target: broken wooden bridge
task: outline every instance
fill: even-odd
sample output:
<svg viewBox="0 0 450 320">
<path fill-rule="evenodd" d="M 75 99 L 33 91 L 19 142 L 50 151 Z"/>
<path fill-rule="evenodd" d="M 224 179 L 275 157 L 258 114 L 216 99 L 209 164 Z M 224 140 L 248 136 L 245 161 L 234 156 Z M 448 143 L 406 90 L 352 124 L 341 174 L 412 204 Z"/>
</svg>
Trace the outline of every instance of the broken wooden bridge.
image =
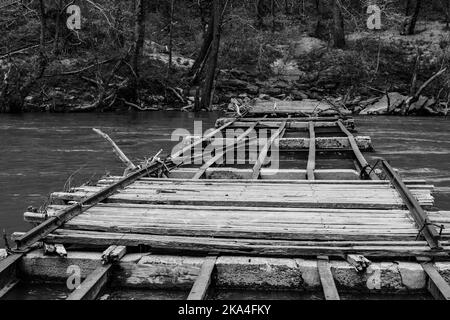
<svg viewBox="0 0 450 320">
<path fill-rule="evenodd" d="M 429 292 L 433 298 L 450 299 L 450 251 L 449 236 L 450 212 L 438 211 L 434 206 L 432 192 L 434 187 L 421 180 L 405 181 L 383 158 L 369 164 L 362 153 L 372 151 L 371 137 L 354 135 L 355 121 L 329 104 L 307 100 L 299 102 L 268 102 L 251 105 L 238 115 L 232 114 L 217 120 L 216 129 L 201 137 L 187 136 L 178 150 L 165 159 L 154 158 L 134 168 L 125 177 L 107 176 L 93 185 L 84 185 L 65 192 L 54 192 L 44 210 L 25 213 L 25 220 L 34 225 L 31 231 L 12 235 L 17 246 L 8 257 L 0 261 L 0 297 L 7 297 L 17 284 L 28 280 L 65 283 L 69 266 L 80 265 L 81 286 L 67 293 L 68 299 L 93 299 L 105 296 L 106 291 L 147 290 L 145 296 L 152 298 L 154 290 L 178 290 L 183 293 L 177 297 L 192 299 L 221 298 L 220 290 L 302 291 L 323 292 L 323 299 L 339 299 L 343 293 L 360 292 L 383 294 L 411 294 L 417 292 Z"/>
</svg>

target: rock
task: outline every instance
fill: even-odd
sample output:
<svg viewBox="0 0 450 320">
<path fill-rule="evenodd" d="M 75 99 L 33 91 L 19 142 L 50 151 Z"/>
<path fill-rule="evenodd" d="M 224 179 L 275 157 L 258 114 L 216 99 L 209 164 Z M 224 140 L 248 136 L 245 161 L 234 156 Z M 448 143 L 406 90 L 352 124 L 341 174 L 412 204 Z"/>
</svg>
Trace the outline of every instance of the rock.
<svg viewBox="0 0 450 320">
<path fill-rule="evenodd" d="M 310 98 L 308 96 L 308 95 L 301 91 L 297 90 L 293 90 L 292 89 L 291 94 L 294 100 L 301 100 Z"/>
<path fill-rule="evenodd" d="M 414 113 L 421 110 L 427 103 L 429 99 L 428 98 L 424 96 L 420 96 L 418 100 L 410 105 L 408 112 L 409 113 Z"/>
<path fill-rule="evenodd" d="M 401 93 L 393 92 L 388 94 L 389 96 L 389 100 L 390 104 L 388 106 L 388 100 L 386 94 L 377 102 L 367 107 L 359 113 L 362 115 L 376 115 L 385 114 L 398 108 L 403 104 L 407 97 L 400 94 Z"/>
<path fill-rule="evenodd" d="M 291 46 L 291 53 L 294 58 L 298 58 L 312 53 L 313 52 L 317 52 L 322 50 L 326 48 L 327 47 L 327 43 L 317 38 L 311 37 L 304 37 L 299 40 L 292 43 Z"/>
</svg>

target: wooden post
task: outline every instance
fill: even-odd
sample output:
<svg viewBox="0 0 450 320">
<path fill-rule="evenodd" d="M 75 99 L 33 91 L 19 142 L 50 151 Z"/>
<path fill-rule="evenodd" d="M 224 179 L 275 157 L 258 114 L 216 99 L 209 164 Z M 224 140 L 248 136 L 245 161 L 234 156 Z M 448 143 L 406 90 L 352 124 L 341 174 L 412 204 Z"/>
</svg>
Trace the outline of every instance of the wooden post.
<svg viewBox="0 0 450 320">
<path fill-rule="evenodd" d="M 320 279 L 322 286 L 324 294 L 326 300 L 340 300 L 340 299 L 334 280 L 330 267 L 329 260 L 328 256 L 317 256 L 317 263 L 319 274 Z"/>
<path fill-rule="evenodd" d="M 315 180 L 314 173 L 315 168 L 316 150 L 316 143 L 314 126 L 314 122 L 309 122 L 309 150 L 307 168 L 307 172 L 308 180 Z"/>
<path fill-rule="evenodd" d="M 188 296 L 187 300 L 203 300 L 206 296 L 209 287 L 211 283 L 211 279 L 217 259 L 217 256 L 211 256 L 206 258 L 202 266 L 199 274 Z"/>
</svg>

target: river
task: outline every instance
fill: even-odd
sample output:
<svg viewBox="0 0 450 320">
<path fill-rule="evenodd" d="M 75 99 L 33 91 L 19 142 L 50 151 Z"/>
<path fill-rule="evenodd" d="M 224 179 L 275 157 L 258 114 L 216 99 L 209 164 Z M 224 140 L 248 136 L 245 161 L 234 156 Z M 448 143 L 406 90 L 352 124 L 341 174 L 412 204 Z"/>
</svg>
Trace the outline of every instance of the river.
<svg viewBox="0 0 450 320">
<path fill-rule="evenodd" d="M 193 133 L 194 120 L 203 121 L 203 129 L 212 127 L 219 113 L 210 113 L 153 112 L 145 113 L 53 114 L 42 114 L 0 115 L 0 231 L 5 229 L 8 233 L 27 230 L 29 226 L 24 222 L 22 217 L 28 206 L 40 207 L 52 191 L 61 191 L 69 179 L 72 187 L 90 180 L 95 180 L 105 173 L 120 174 L 123 170 L 123 165 L 112 152 L 111 148 L 103 139 L 93 132 L 92 128 L 98 128 L 109 134 L 132 160 L 142 159 L 153 155 L 161 149 L 168 153 L 176 142 L 171 141 L 172 132 L 178 128 L 184 128 Z M 391 161 L 392 165 L 400 170 L 402 177 L 426 179 L 436 186 L 436 204 L 443 210 L 450 210 L 450 120 L 441 118 L 385 117 L 366 117 L 355 119 L 359 135 L 371 135 L 376 152 L 367 156 L 371 163 L 375 157 L 383 157 Z"/>
</svg>

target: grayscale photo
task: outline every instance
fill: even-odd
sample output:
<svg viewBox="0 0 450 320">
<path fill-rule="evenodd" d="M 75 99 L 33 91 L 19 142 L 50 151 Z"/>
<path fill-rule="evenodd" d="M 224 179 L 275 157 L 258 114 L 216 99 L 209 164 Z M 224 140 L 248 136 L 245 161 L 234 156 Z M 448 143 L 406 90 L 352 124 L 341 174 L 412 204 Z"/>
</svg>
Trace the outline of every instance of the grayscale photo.
<svg viewBox="0 0 450 320">
<path fill-rule="evenodd" d="M 164 307 L 163 313 L 183 319 L 254 318 L 273 319 L 290 308 L 296 313 L 301 301 L 326 300 L 450 300 L 450 0 L 0 0 L 0 300 L 94 300 L 101 301 L 146 300 L 152 308 Z"/>
</svg>

